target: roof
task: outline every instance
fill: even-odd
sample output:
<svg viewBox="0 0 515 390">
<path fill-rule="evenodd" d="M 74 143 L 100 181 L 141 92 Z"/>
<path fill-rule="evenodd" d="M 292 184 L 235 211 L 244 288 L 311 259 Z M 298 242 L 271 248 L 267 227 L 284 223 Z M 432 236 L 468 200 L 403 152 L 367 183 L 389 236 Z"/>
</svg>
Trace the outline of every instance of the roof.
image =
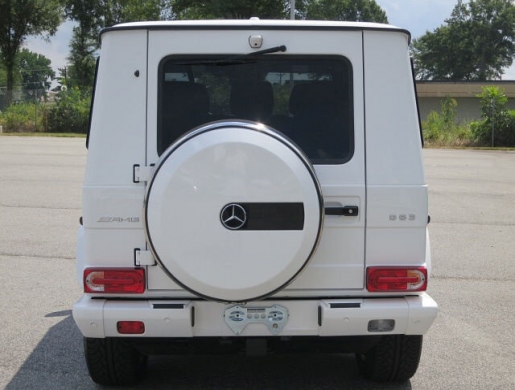
<svg viewBox="0 0 515 390">
<path fill-rule="evenodd" d="M 177 29 L 200 30 L 205 29 L 220 30 L 224 29 L 245 30 L 267 30 L 271 29 L 290 30 L 361 30 L 394 31 L 404 33 L 410 38 L 411 36 L 408 30 L 386 24 L 362 22 L 317 21 L 313 20 L 261 20 L 257 18 L 233 20 L 226 19 L 210 20 L 192 20 L 170 21 L 152 21 L 123 23 L 102 30 L 101 35 L 109 31 L 142 29 L 155 30 L 170 30 Z"/>
</svg>

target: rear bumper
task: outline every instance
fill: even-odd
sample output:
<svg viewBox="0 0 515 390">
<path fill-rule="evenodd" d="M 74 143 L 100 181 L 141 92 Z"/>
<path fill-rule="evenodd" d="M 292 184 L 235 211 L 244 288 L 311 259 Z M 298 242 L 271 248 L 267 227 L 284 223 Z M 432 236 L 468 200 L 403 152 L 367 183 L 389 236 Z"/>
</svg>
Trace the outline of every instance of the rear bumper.
<svg viewBox="0 0 515 390">
<path fill-rule="evenodd" d="M 386 298 L 307 300 L 284 300 L 251 302 L 241 307 L 266 308 L 278 305 L 288 310 L 287 320 L 277 336 L 366 336 L 390 334 L 422 335 L 429 329 L 437 314 L 437 303 L 426 293 L 417 296 Z M 224 314 L 227 309 L 238 305 L 204 301 L 184 300 L 119 300 L 93 299 L 85 294 L 73 307 L 73 318 L 84 336 L 94 338 L 121 337 L 117 330 L 117 321 L 144 321 L 146 331 L 140 335 L 129 335 L 133 337 L 159 337 L 170 338 L 205 337 L 229 337 L 237 335 L 225 321 Z M 268 326 L 263 323 L 250 321 L 237 336 L 250 337 L 259 336 L 273 336 Z M 394 320 L 395 325 L 392 331 L 377 333 L 368 330 L 370 320 Z"/>
</svg>

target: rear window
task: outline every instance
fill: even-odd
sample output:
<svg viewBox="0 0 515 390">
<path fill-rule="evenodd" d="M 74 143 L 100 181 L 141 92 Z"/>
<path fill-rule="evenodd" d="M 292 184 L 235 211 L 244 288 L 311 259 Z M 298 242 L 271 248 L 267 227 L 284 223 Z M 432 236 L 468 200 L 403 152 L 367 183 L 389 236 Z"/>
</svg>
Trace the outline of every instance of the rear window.
<svg viewBox="0 0 515 390">
<path fill-rule="evenodd" d="M 157 148 L 159 156 L 179 137 L 190 130 L 209 122 L 230 119 L 243 119 L 263 123 L 281 132 L 295 142 L 314 164 L 342 164 L 351 158 L 354 150 L 352 94 L 352 69 L 349 60 L 339 56 L 308 56 L 264 55 L 257 57 L 238 57 L 232 60 L 230 55 L 193 57 L 171 56 L 164 59 L 160 65 Z"/>
</svg>

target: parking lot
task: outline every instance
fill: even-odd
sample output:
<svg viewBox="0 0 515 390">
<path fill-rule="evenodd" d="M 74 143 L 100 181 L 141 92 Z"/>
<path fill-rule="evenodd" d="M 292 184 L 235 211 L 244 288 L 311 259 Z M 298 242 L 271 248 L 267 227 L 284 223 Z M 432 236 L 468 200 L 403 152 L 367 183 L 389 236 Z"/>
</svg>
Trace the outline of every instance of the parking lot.
<svg viewBox="0 0 515 390">
<path fill-rule="evenodd" d="M 440 304 L 439 316 L 426 336 L 419 372 L 407 384 L 382 386 L 360 380 L 352 355 L 267 356 L 263 358 L 221 357 L 178 357 L 162 356 L 150 358 L 147 378 L 136 388 L 148 389 L 377 389 L 515 389 L 515 152 L 460 150 L 424 150 L 427 179 L 430 189 L 430 231 L 432 243 L 433 270 L 428 293 Z M 75 277 L 74 250 L 76 232 L 81 214 L 81 192 L 86 156 L 85 139 L 19 137 L 0 137 L 0 389 L 97 389 L 89 378 L 82 354 L 81 336 L 71 317 L 71 307 L 82 291 Z"/>
</svg>

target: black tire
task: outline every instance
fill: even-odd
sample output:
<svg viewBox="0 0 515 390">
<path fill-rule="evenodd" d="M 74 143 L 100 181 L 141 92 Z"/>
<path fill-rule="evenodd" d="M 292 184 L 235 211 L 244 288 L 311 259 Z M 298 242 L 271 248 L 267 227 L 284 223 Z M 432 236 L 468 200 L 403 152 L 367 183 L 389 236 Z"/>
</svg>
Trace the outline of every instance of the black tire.
<svg viewBox="0 0 515 390">
<path fill-rule="evenodd" d="M 378 344 L 365 353 L 356 355 L 356 359 L 359 370 L 362 376 L 369 380 L 377 382 L 403 382 L 408 380 L 416 373 L 420 360 L 423 340 L 423 336 L 392 335 L 382 337 Z"/>
<path fill-rule="evenodd" d="M 147 356 L 143 355 L 139 352 L 126 340 L 122 338 L 106 338 L 102 339 L 92 338 L 84 338 L 84 347 L 85 357 L 89 373 L 93 381 L 102 385 L 130 385 L 138 382 L 145 374 L 147 363 Z"/>
</svg>

